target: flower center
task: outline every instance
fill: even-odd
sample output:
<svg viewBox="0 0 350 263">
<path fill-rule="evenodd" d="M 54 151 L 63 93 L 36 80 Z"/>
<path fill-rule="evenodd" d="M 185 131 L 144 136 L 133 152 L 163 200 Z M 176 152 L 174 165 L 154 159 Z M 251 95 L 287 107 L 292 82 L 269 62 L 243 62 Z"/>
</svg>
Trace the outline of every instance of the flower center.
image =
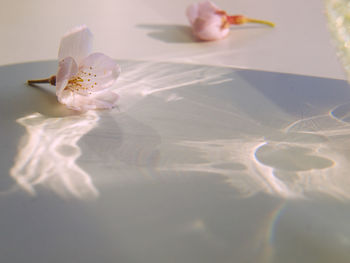
<svg viewBox="0 0 350 263">
<path fill-rule="evenodd" d="M 69 80 L 65 88 L 65 90 L 69 90 L 72 92 L 77 92 L 84 95 L 92 94 L 93 91 L 94 93 L 94 89 L 97 85 L 97 84 L 96 80 L 97 76 L 96 74 L 92 72 L 93 67 L 90 67 L 89 70 L 83 71 L 85 70 L 81 70 L 74 76 Z"/>
</svg>

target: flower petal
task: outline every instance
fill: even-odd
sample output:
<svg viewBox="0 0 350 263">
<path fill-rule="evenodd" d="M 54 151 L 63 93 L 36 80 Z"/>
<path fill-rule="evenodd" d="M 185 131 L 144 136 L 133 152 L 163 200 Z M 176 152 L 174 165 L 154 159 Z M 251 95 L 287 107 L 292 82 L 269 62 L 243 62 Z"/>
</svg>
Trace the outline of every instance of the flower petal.
<svg viewBox="0 0 350 263">
<path fill-rule="evenodd" d="M 199 4 L 198 3 L 194 3 L 187 7 L 186 12 L 187 17 L 191 25 L 193 25 L 193 24 L 197 18 L 198 16 L 198 8 Z"/>
<path fill-rule="evenodd" d="M 86 57 L 91 53 L 92 47 L 93 36 L 89 29 L 84 25 L 75 28 L 65 34 L 61 40 L 58 55 L 58 59 L 61 60 L 67 57 L 71 57 L 75 60 L 78 65 L 81 63 L 82 59 Z"/>
<path fill-rule="evenodd" d="M 72 78 L 72 76 L 76 75 L 78 71 L 78 66 L 74 59 L 71 57 L 66 57 L 66 58 L 60 61 L 59 62 L 58 71 L 56 75 L 56 95 L 60 98 L 61 95 L 67 85 L 68 81 Z"/>
<path fill-rule="evenodd" d="M 191 25 L 193 25 L 198 18 L 206 19 L 210 18 L 210 16 L 214 15 L 218 11 L 220 10 L 215 4 L 209 1 L 205 1 L 203 2 L 195 3 L 187 7 L 186 14 Z"/>
<path fill-rule="evenodd" d="M 215 13 L 220 10 L 215 4 L 210 1 L 203 1 L 205 2 L 198 3 L 198 13 L 199 17 L 204 17 L 208 15 L 211 15 Z"/>
<path fill-rule="evenodd" d="M 117 94 L 111 91 L 107 91 L 97 95 L 92 98 L 93 102 L 96 106 L 97 109 L 111 109 L 116 106 L 116 103 L 119 97 Z"/>
<path fill-rule="evenodd" d="M 219 9 L 216 5 L 209 1 L 203 1 L 205 2 L 196 3 L 191 5 L 187 8 L 186 13 L 192 27 L 193 32 L 196 37 L 202 40 L 215 40 L 220 39 L 226 36 L 229 32 L 229 28 L 225 23 L 226 21 L 225 12 Z"/>
<path fill-rule="evenodd" d="M 118 64 L 111 58 L 101 53 L 94 53 L 85 58 L 79 66 L 79 75 L 83 80 L 83 84 L 87 86 L 90 93 L 93 93 L 107 90 L 113 86 L 118 77 L 120 73 L 120 68 Z"/>
<path fill-rule="evenodd" d="M 207 19 L 198 18 L 192 26 L 193 32 L 195 36 L 202 40 L 207 40 L 207 41 L 220 39 L 223 38 L 228 35 L 229 31 L 229 27 L 223 28 L 222 25 L 222 20 L 221 16 L 216 15 L 212 15 L 212 16 L 207 18 Z"/>
<path fill-rule="evenodd" d="M 70 93 L 63 93 L 60 102 L 65 105 L 69 108 L 78 111 L 84 112 L 89 110 L 102 109 L 111 109 L 115 106 L 119 96 L 113 92 L 108 91 L 97 95 L 91 95 L 87 96 L 72 92 Z"/>
</svg>

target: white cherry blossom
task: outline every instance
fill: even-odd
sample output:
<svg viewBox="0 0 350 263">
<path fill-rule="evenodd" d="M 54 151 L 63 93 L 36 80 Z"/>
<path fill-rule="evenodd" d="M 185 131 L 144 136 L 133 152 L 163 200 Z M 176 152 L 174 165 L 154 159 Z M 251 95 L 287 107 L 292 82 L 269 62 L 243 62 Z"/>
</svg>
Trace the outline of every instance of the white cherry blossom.
<svg viewBox="0 0 350 263">
<path fill-rule="evenodd" d="M 114 60 L 107 56 L 101 53 L 91 53 L 93 37 L 89 29 L 85 26 L 79 26 L 64 35 L 60 44 L 58 56 L 59 63 L 57 75 L 51 76 L 50 78 L 33 80 L 28 80 L 27 83 L 31 85 L 42 83 L 49 83 L 56 86 L 56 94 L 59 102 L 66 105 L 68 108 L 82 112 L 93 109 L 112 109 L 117 103 L 118 95 L 112 91 L 114 85 L 120 73 L 120 68 Z"/>
<path fill-rule="evenodd" d="M 58 57 L 59 61 L 58 71 L 56 77 L 56 94 L 60 103 L 65 104 L 68 108 L 80 111 L 86 111 L 92 109 L 110 109 L 116 105 L 118 95 L 111 90 L 120 73 L 120 68 L 114 60 L 107 56 L 101 53 L 91 53 L 92 43 L 92 35 L 89 29 L 85 26 L 81 26 L 75 28 L 66 34 L 61 40 Z"/>
</svg>

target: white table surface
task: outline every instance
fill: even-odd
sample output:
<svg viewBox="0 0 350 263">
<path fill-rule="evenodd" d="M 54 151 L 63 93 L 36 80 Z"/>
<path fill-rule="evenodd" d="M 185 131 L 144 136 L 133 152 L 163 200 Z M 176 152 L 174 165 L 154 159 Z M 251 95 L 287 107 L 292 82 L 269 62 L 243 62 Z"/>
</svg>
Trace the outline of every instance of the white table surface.
<svg viewBox="0 0 350 263">
<path fill-rule="evenodd" d="M 221 65 L 278 72 L 343 79 L 345 75 L 336 57 L 336 52 L 331 42 L 330 34 L 327 28 L 323 0 L 294 1 L 282 0 L 237 0 L 233 1 L 223 0 L 215 1 L 218 6 L 234 14 L 240 14 L 273 21 L 276 25 L 275 29 L 251 25 L 232 28 L 231 34 L 224 40 L 208 43 L 195 43 L 190 34 L 184 9 L 193 1 L 183 0 L 169 2 L 160 0 L 130 0 L 126 1 L 116 0 L 76 0 L 48 1 L 44 0 L 18 1 L 2 0 L 0 12 L 0 34 L 1 38 L 0 61 L 1 65 L 32 61 L 49 60 L 56 58 L 60 38 L 68 30 L 76 25 L 87 24 L 95 35 L 95 50 L 103 52 L 116 59 L 154 60 L 213 65 Z"/>
</svg>

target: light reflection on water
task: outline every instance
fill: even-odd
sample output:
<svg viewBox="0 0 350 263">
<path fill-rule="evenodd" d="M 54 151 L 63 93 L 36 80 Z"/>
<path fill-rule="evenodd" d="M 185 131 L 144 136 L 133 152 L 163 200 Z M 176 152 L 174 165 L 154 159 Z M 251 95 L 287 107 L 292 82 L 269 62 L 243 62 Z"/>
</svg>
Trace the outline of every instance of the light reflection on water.
<svg viewBox="0 0 350 263">
<path fill-rule="evenodd" d="M 347 176 L 347 172 L 350 168 L 346 151 L 350 137 L 350 125 L 346 122 L 350 104 L 333 105 L 338 102 L 333 97 L 327 101 L 329 89 L 326 83 L 324 91 L 321 87 L 313 91 L 321 93 L 317 97 L 309 90 L 304 94 L 298 90 L 306 88 L 296 86 L 294 90 L 268 86 L 260 79 L 256 77 L 257 84 L 250 86 L 248 82 L 254 80 L 254 75 L 247 80 L 241 78 L 240 72 L 225 68 L 203 67 L 188 65 L 180 67 L 159 63 L 135 63 L 124 76 L 121 90 L 128 104 L 132 100 L 137 101 L 136 106 L 124 109 L 136 118 L 147 119 L 160 134 L 163 140 L 163 159 L 157 167 L 159 171 L 200 172 L 225 176 L 228 183 L 240 192 L 242 196 L 251 196 L 261 192 L 284 198 L 304 198 L 313 193 L 323 193 L 338 199 L 350 199 L 350 180 Z M 265 117 L 258 111 L 251 111 L 255 104 L 264 105 Z M 293 115 L 297 110 L 311 112 L 296 119 Z M 290 107 L 290 115 L 283 113 L 283 105 Z M 312 83 L 307 80 L 308 88 L 312 88 Z M 269 126 L 271 119 L 278 123 Z M 280 85 L 287 85 L 281 77 Z M 261 97 L 260 90 L 267 93 Z M 295 86 L 297 81 L 291 80 Z M 153 119 L 161 120 L 153 123 Z M 319 84 L 317 79 L 315 86 Z"/>
<path fill-rule="evenodd" d="M 93 111 L 80 115 L 55 118 L 42 116 L 42 114 L 36 113 L 26 116 L 17 120 L 17 122 L 26 128 L 27 134 L 23 137 L 16 157 L 14 166 L 10 169 L 10 174 L 21 187 L 31 194 L 36 194 L 35 188 L 44 187 L 49 189 L 64 197 L 72 196 L 83 199 L 86 198 L 93 198 L 98 196 L 98 191 L 95 187 L 89 175 L 80 167 L 75 163 L 81 154 L 80 148 L 77 144 L 81 137 L 83 136 L 95 127 L 99 118 L 97 114 Z"/>
<path fill-rule="evenodd" d="M 8 209 L 6 200 L 2 203 L 9 223 L 21 238 L 29 226 L 36 225 L 37 214 L 42 215 L 44 226 L 39 234 L 30 231 L 23 243 L 28 255 L 32 250 L 32 243 L 41 253 L 40 258 L 51 259 L 53 254 L 65 255 L 79 251 L 80 261 L 91 262 L 121 260 L 137 262 L 171 262 L 230 262 L 295 263 L 294 255 L 301 255 L 298 262 L 330 262 L 326 256 L 330 253 L 345 262 L 349 251 L 348 206 L 350 183 L 348 178 L 350 130 L 348 117 L 350 94 L 349 89 L 337 81 L 274 73 L 242 71 L 226 68 L 164 63 L 126 62 L 123 67 L 123 72 L 117 91 L 120 95 L 120 108 L 107 112 L 89 112 L 83 115 L 54 118 L 37 113 L 28 115 L 36 104 L 28 99 L 27 107 L 18 113 L 13 119 L 25 128 L 26 132 L 11 170 L 11 177 L 27 192 L 40 195 L 44 189 L 62 196 L 82 199 L 99 197 L 98 202 L 85 202 L 82 209 L 79 202 L 61 202 L 55 198 L 39 198 L 31 202 L 19 195 L 19 202 L 28 202 L 25 209 Z M 18 238 L 6 234 L 1 245 L 12 248 Z M 41 240 L 48 240 L 55 252 L 43 250 Z M 67 258 L 57 258 L 43 262 L 65 262 Z M 0 108 L 6 101 L 6 97 L 0 97 Z M 27 94 L 37 97 L 33 90 L 26 90 Z M 32 262 L 38 262 L 37 258 L 34 254 Z M 318 260 L 309 261 L 310 255 Z M 20 221 L 12 223 L 14 217 Z M 11 96 L 14 89 L 8 89 Z"/>
<path fill-rule="evenodd" d="M 291 104 L 286 93 L 287 103 L 269 85 L 262 83 L 257 72 L 247 78 L 238 70 L 226 68 L 153 62 L 127 62 L 116 90 L 120 96 L 120 108 L 111 112 L 110 117 L 121 124 L 122 129 L 131 125 L 132 119 L 139 123 L 135 128 L 149 127 L 139 131 L 137 148 L 146 147 L 147 143 L 142 143 L 142 135 L 147 140 L 144 131 L 153 130 L 161 139 L 160 161 L 153 164 L 155 174 L 166 171 L 187 172 L 202 172 L 225 177 L 227 183 L 239 191 L 242 196 L 251 196 L 261 192 L 284 198 L 303 198 L 312 192 L 322 193 L 340 199 L 350 199 L 350 181 L 346 176 L 349 169 L 347 154 L 350 131 L 347 119 L 350 104 L 331 105 L 321 108 L 317 105 L 322 100 L 300 102 L 296 91 L 286 89 L 279 92 L 291 92 L 298 107 L 308 107 L 313 110 L 318 107 L 321 112 L 327 107 L 331 108 L 328 113 L 316 115 L 312 112 L 309 116 L 295 119 L 293 107 L 290 112 L 284 112 L 283 105 Z M 11 171 L 11 176 L 28 192 L 35 193 L 35 186 L 45 185 L 61 195 L 69 194 L 81 198 L 85 196 L 97 196 L 98 192 L 87 173 L 75 163 L 82 153 L 77 143 L 83 136 L 95 128 L 99 118 L 96 113 L 89 112 L 84 115 L 59 118 L 48 118 L 38 114 L 29 115 L 17 121 L 26 128 L 28 135 L 16 158 L 16 162 Z M 110 168 L 118 169 L 117 163 L 132 156 L 137 159 L 138 152 L 124 140 L 134 131 L 127 129 L 124 133 L 124 139 L 109 140 L 109 148 L 113 148 L 113 143 L 122 144 L 122 152 L 107 158 Z M 103 129 L 112 131 L 114 128 L 104 121 L 105 127 L 100 127 L 102 133 L 95 134 L 96 138 L 103 136 Z M 129 121 L 123 121 L 119 113 L 132 116 Z M 265 105 L 262 111 L 254 109 L 255 105 Z M 95 145 L 98 154 L 104 150 Z M 93 159 L 93 154 L 86 153 L 88 159 Z M 252 85 L 255 77 L 258 84 Z M 300 93 L 300 97 L 304 99 L 304 94 Z M 129 163 L 131 170 L 134 164 Z"/>
<path fill-rule="evenodd" d="M 232 81 L 232 79 L 227 77 L 227 73 L 233 71 L 229 68 L 199 67 L 196 65 L 186 65 L 185 67 L 181 67 L 177 64 L 153 62 L 130 62 L 125 64 L 127 68 L 120 77 L 119 84 L 116 90 L 120 96 L 119 106 L 122 111 L 126 111 L 131 107 L 141 100 L 151 95 L 160 97 L 168 101 L 182 100 L 182 97 L 176 94 L 176 90 L 183 87 L 198 84 L 208 83 L 217 81 L 222 82 Z"/>
<path fill-rule="evenodd" d="M 349 151 L 350 139 L 350 125 L 334 116 L 335 109 L 331 113 L 293 122 L 277 134 L 258 137 L 248 136 L 235 139 L 200 141 L 196 140 L 190 141 L 184 140 L 173 143 L 184 148 L 182 152 L 191 151 L 196 152 L 201 156 L 202 161 L 193 163 L 189 162 L 179 165 L 175 163 L 172 167 L 164 167 L 164 169 L 198 172 L 206 172 L 225 176 L 228 183 L 241 192 L 245 197 L 262 192 L 285 198 L 305 198 L 311 193 L 322 193 L 338 199 L 348 200 L 350 196 L 350 179 L 347 174 L 350 169 Z"/>
</svg>

